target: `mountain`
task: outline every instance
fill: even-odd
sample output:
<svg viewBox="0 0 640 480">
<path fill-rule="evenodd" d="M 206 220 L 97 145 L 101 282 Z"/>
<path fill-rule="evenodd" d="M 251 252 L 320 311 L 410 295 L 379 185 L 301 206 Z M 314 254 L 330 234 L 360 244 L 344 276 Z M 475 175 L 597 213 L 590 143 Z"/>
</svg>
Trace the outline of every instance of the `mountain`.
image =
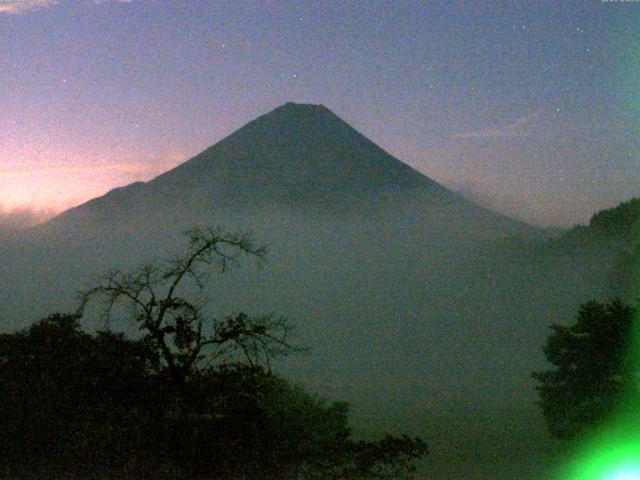
<svg viewBox="0 0 640 480">
<path fill-rule="evenodd" d="M 210 314 L 274 312 L 289 316 L 298 327 L 298 342 L 309 347 L 310 353 L 281 362 L 278 366 L 289 378 L 325 395 L 352 401 L 358 422 L 355 427 L 364 431 L 399 430 L 422 435 L 433 445 L 428 473 L 438 478 L 540 478 L 541 454 L 551 447 L 534 404 L 535 397 L 530 372 L 543 366 L 542 346 L 550 323 L 570 319 L 579 303 L 610 293 L 608 282 L 600 279 L 602 269 L 615 261 L 607 255 L 562 255 L 551 251 L 530 255 L 526 248 L 508 246 L 513 238 L 538 237 L 539 229 L 475 205 L 391 156 L 323 106 L 287 104 L 251 122 L 188 161 L 146 183 L 139 182 L 115 190 L 68 211 L 42 225 L 0 242 L 0 315 L 5 330 L 20 327 L 49 312 L 74 308 L 74 291 L 91 284 L 96 275 L 113 268 L 130 268 L 142 262 L 168 258 L 186 245 L 181 232 L 194 225 L 221 225 L 229 229 L 252 230 L 256 239 L 270 246 L 267 265 L 258 270 L 246 265 L 212 277 L 207 292 Z M 101 327 L 98 315 L 84 319 L 88 326 Z M 131 328 L 125 321 L 118 328 Z"/>
<path fill-rule="evenodd" d="M 413 199 L 415 209 L 449 206 L 496 225 L 498 235 L 535 230 L 524 224 L 480 208 L 396 159 L 362 135 L 324 106 L 288 103 L 256 119 L 193 158 L 147 183 L 139 182 L 113 190 L 106 195 L 64 213 L 53 221 L 54 225 L 86 219 L 114 220 L 131 218 L 136 215 L 174 210 L 178 216 L 203 208 L 254 208 L 258 206 L 270 206 L 298 208 L 318 207 L 325 214 L 328 209 L 361 213 L 373 208 L 388 208 L 390 201 L 406 202 Z"/>
</svg>

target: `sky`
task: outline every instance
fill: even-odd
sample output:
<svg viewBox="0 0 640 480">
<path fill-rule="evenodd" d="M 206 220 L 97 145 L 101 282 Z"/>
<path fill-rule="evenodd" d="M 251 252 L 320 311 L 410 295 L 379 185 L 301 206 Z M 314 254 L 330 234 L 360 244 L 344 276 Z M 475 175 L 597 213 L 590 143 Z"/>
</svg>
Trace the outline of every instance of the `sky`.
<svg viewBox="0 0 640 480">
<path fill-rule="evenodd" d="M 56 212 L 137 180 L 147 180 L 197 154 L 251 120 L 288 101 L 323 104 L 383 148 L 426 175 L 484 205 L 542 226 L 567 226 L 587 222 L 592 214 L 640 194 L 640 2 L 591 0 L 543 2 L 482 0 L 410 2 L 400 1 L 270 1 L 76 0 L 0 0 L 0 217 L 41 219 L 45 212 Z"/>
</svg>

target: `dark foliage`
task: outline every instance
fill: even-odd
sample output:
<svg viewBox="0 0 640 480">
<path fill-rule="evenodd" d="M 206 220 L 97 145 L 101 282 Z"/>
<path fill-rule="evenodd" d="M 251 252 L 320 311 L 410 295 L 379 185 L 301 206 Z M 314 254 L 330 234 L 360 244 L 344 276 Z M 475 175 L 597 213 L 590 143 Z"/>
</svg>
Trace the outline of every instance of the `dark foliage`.
<svg viewBox="0 0 640 480">
<path fill-rule="evenodd" d="M 98 443 L 105 442 L 123 446 L 127 442 L 134 442 L 133 431 L 123 429 L 129 416 L 135 413 L 137 407 L 146 403 L 150 378 L 146 367 L 148 355 L 146 348 L 142 343 L 127 340 L 120 334 L 103 332 L 90 336 L 80 330 L 77 315 L 56 314 L 38 322 L 24 332 L 0 335 L 0 429 L 1 449 L 6 457 L 36 459 L 46 457 L 69 463 L 111 462 L 121 453 Z"/>
<path fill-rule="evenodd" d="M 633 363 L 629 355 L 631 346 L 634 310 L 617 299 L 606 303 L 588 302 L 581 307 L 575 324 L 568 327 L 552 324 L 553 332 L 544 348 L 547 360 L 555 366 L 553 370 L 532 374 L 539 383 L 540 402 L 549 430 L 555 437 L 565 439 L 573 438 L 604 420 L 625 393 L 634 386 Z"/>
<path fill-rule="evenodd" d="M 196 368 L 185 382 L 177 384 L 167 372 L 155 372 L 151 361 L 155 354 L 144 341 L 126 340 L 122 335 L 105 332 L 90 335 L 80 331 L 77 316 L 55 314 L 37 323 L 27 330 L 0 336 L 0 448 L 5 466 L 28 466 L 27 471 L 46 466 L 65 475 L 112 471 L 129 478 L 145 476 L 173 478 L 183 475 L 193 478 L 218 478 L 293 479 L 304 473 L 305 478 L 405 478 L 396 476 L 411 474 L 414 460 L 426 454 L 426 446 L 418 439 L 388 437 L 374 442 L 352 440 L 347 423 L 347 404 L 328 403 L 288 384 L 260 366 L 227 363 L 214 368 Z"/>
<path fill-rule="evenodd" d="M 640 198 L 634 198 L 617 206 L 617 207 L 601 211 L 593 215 L 590 222 L 590 228 L 597 232 L 605 235 L 618 236 L 625 238 L 629 238 L 633 231 L 634 226 L 640 219 Z"/>
<path fill-rule="evenodd" d="M 113 478 L 338 479 L 411 478 L 415 461 L 428 452 L 421 439 L 386 437 L 377 441 L 353 440 L 347 422 L 348 404 L 319 400 L 271 373 L 270 359 L 295 350 L 287 341 L 288 324 L 285 318 L 239 314 L 219 320 L 206 317 L 199 305 L 180 289 L 186 280 L 201 288 L 205 273 L 202 268 L 216 262 L 223 269 L 244 254 L 260 257 L 264 253 L 244 235 L 228 236 L 213 230 L 191 230 L 189 251 L 165 267 L 147 266 L 131 274 L 114 271 L 82 296 L 82 305 L 96 298 L 104 299 L 108 316 L 120 300 L 132 304 L 142 335 L 137 341 L 109 331 L 87 334 L 79 327 L 80 314 L 55 314 L 18 333 L 0 335 L 0 466 L 14 478 L 33 478 L 38 471 L 45 478 Z"/>
<path fill-rule="evenodd" d="M 637 242 L 640 231 L 640 198 L 634 198 L 626 202 L 622 202 L 615 207 L 597 212 L 591 218 L 588 226 L 578 225 L 558 236 L 542 243 L 547 247 L 549 252 L 559 252 L 564 254 L 573 251 L 577 248 L 582 249 L 587 249 L 595 247 L 608 249 L 621 254 L 632 244 Z"/>
</svg>

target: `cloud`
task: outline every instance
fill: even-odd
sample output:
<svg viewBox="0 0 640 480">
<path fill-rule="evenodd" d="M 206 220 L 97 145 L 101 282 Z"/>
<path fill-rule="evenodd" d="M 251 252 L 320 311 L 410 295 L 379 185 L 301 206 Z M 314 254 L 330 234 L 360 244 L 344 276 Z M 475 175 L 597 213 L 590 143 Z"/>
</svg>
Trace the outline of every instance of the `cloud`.
<svg viewBox="0 0 640 480">
<path fill-rule="evenodd" d="M 522 117 L 509 124 L 497 128 L 468 132 L 458 133 L 450 135 L 449 138 L 453 140 L 482 139 L 492 139 L 506 137 L 515 137 L 513 136 L 525 137 L 529 136 L 538 125 L 537 121 L 540 116 L 540 112 L 534 112 Z"/>
<path fill-rule="evenodd" d="M 0 237 L 11 232 L 36 225 L 45 221 L 54 216 L 56 212 L 52 210 L 44 209 L 38 209 L 30 207 L 7 208 L 0 205 Z"/>
<path fill-rule="evenodd" d="M 90 175 L 97 175 L 114 173 L 135 175 L 154 176 L 174 167 L 181 162 L 177 161 L 186 158 L 183 156 L 178 157 L 173 155 L 166 161 L 159 161 L 155 163 L 127 162 L 112 163 L 108 164 L 86 165 L 75 164 L 69 165 L 62 164 L 45 166 L 39 166 L 36 173 L 31 169 L 19 169 L 4 168 L 0 165 L 0 177 L 5 178 L 32 177 L 46 175 L 75 175 L 79 174 Z"/>
<path fill-rule="evenodd" d="M 4 13 L 7 14 L 19 15 L 34 11 L 62 4 L 61 0 L 0 0 L 0 14 Z M 117 3 L 131 3 L 132 0 L 84 0 L 77 3 L 92 4 L 99 4 L 112 2 Z"/>
<path fill-rule="evenodd" d="M 36 10 L 59 4 L 59 0 L 0 0 L 0 13 L 14 14 L 17 15 L 26 13 L 30 11 Z"/>
<path fill-rule="evenodd" d="M 48 165 L 44 166 L 34 162 L 29 163 L 0 166 L 0 215 L 4 205 L 5 209 L 26 206 L 61 211 L 103 194 L 112 189 L 138 181 L 147 181 L 181 163 L 170 153 L 165 160 L 155 160 L 150 156 L 148 162 L 125 161 L 110 163 L 101 162 L 94 164 L 84 163 L 80 160 L 68 162 L 64 161 L 50 161 Z M 186 158 L 180 154 L 181 159 Z"/>
</svg>

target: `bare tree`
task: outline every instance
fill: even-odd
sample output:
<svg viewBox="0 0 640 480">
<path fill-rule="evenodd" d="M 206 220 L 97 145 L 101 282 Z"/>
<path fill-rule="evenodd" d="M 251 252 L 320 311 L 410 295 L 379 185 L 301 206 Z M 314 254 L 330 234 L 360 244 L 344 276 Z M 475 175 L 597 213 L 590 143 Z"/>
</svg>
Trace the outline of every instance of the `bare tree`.
<svg viewBox="0 0 640 480">
<path fill-rule="evenodd" d="M 188 292 L 202 292 L 211 269 L 217 266 L 221 273 L 244 256 L 253 257 L 259 261 L 265 259 L 266 247 L 256 245 L 252 238 L 246 233 L 229 234 L 214 228 L 195 228 L 185 232 L 189 239 L 189 246 L 186 252 L 163 264 L 147 264 L 132 272 L 112 271 L 100 278 L 96 286 L 80 292 L 79 314 L 83 313 L 88 303 L 95 300 L 101 304 L 103 313 L 109 323 L 117 305 L 124 304 L 133 308 L 133 318 L 156 354 L 153 367 L 158 371 L 167 371 L 174 380 L 184 381 L 197 365 L 228 362 L 240 355 L 252 366 L 263 365 L 270 369 L 270 360 L 275 355 L 283 355 L 295 349 L 288 341 L 290 328 L 286 318 L 272 315 L 250 316 L 243 313 L 222 319 L 208 318 L 203 309 L 203 302 L 187 298 Z"/>
</svg>

